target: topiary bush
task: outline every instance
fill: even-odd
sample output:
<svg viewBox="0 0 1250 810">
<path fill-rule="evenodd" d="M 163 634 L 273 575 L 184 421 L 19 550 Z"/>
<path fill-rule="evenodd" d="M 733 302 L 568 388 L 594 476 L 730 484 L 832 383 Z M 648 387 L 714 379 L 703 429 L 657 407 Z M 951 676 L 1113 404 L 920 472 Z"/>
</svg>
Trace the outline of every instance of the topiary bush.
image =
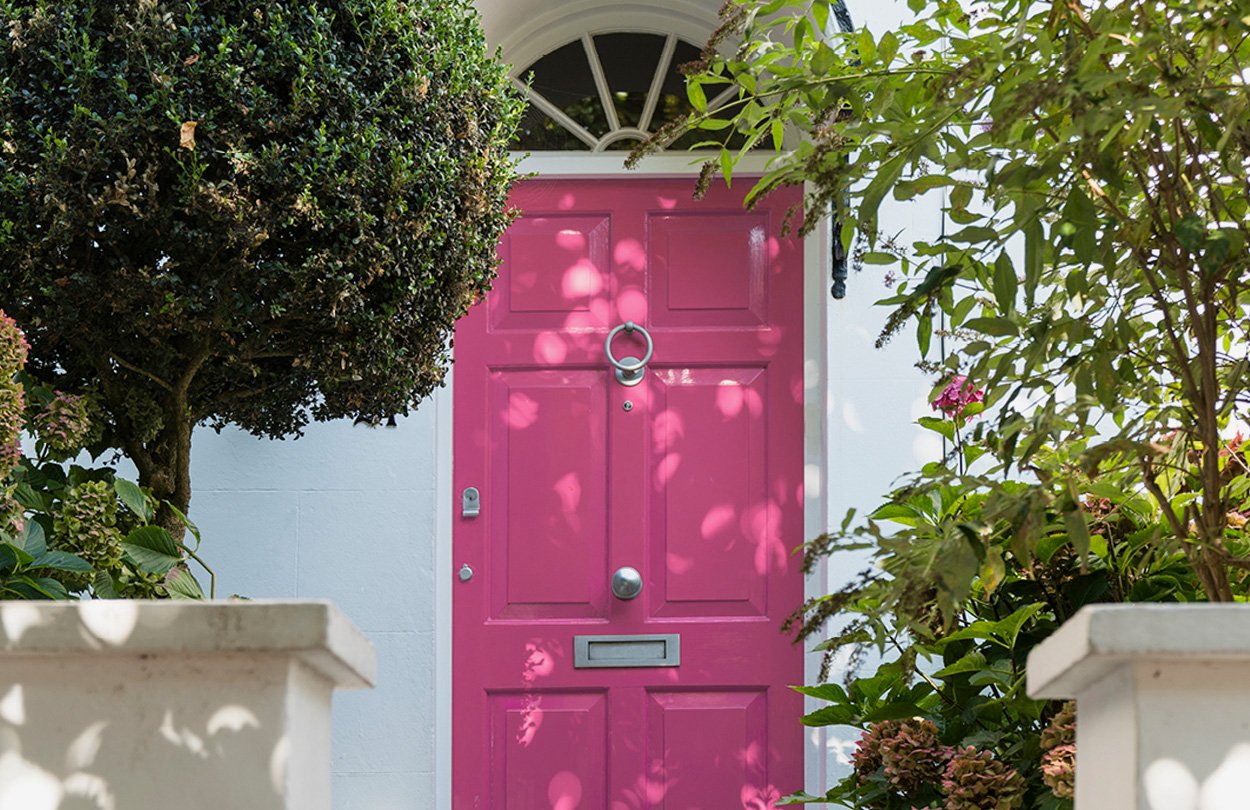
<svg viewBox="0 0 1250 810">
<path fill-rule="evenodd" d="M 189 456 L 193 426 L 234 424 L 265 438 L 298 435 L 310 419 L 383 418 L 405 412 L 442 382 L 452 324 L 488 286 L 495 272 L 495 246 L 510 217 L 505 200 L 515 167 L 506 152 L 523 104 L 487 47 L 469 0 L 318 0 L 260 5 L 233 0 L 135 0 L 0 0 L 0 176 L 0 304 L 28 330 L 31 374 L 63 391 L 90 394 L 104 428 L 99 444 L 124 449 L 155 498 L 185 512 L 191 498 Z M 165 523 L 179 531 L 182 523 L 170 512 Z"/>
</svg>

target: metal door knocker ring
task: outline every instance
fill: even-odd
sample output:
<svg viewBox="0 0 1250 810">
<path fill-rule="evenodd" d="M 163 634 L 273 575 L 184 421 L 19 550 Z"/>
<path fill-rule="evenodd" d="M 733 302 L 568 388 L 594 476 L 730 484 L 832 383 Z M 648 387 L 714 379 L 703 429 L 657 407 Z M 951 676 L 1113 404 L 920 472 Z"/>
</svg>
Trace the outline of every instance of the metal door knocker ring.
<svg viewBox="0 0 1250 810">
<path fill-rule="evenodd" d="M 652 357 L 654 345 L 651 337 L 645 328 L 631 321 L 627 321 L 623 324 L 617 326 L 609 332 L 605 341 L 605 353 L 609 361 L 615 369 L 615 375 L 618 382 L 626 386 L 637 386 L 644 378 L 645 367 Z M 645 354 L 641 359 L 630 356 L 618 360 L 612 353 L 611 346 L 614 336 L 623 331 L 629 335 L 637 330 L 646 340 L 647 348 Z"/>
</svg>

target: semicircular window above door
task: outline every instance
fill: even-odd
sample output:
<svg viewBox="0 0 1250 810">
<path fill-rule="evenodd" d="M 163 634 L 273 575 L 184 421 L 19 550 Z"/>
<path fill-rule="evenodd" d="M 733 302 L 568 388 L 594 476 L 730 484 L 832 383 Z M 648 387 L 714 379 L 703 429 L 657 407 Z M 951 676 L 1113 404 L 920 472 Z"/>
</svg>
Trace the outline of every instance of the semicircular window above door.
<svg viewBox="0 0 1250 810">
<path fill-rule="evenodd" d="M 589 33 L 550 52 L 519 72 L 515 82 L 524 89 L 528 80 L 529 107 L 519 126 L 515 149 L 531 151 L 626 151 L 671 121 L 694 110 L 686 95 L 682 65 L 699 59 L 700 48 L 675 36 L 638 32 Z M 737 88 L 733 85 L 709 101 L 709 109 L 730 112 L 725 105 L 736 97 Z M 667 145 L 667 149 L 684 150 L 707 138 L 694 131 Z"/>
</svg>

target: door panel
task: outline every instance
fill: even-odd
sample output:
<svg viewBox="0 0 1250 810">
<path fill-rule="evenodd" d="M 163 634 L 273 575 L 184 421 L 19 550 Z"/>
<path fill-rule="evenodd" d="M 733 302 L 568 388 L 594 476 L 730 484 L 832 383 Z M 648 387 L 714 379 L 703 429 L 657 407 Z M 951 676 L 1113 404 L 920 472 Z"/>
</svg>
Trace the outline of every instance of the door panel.
<svg viewBox="0 0 1250 810">
<path fill-rule="evenodd" d="M 544 695 L 508 693 L 490 695 L 492 761 L 490 770 L 493 792 L 503 800 L 496 807 L 503 809 L 540 807 L 565 810 L 605 807 L 607 751 L 607 724 L 606 695 L 601 692 Z"/>
<path fill-rule="evenodd" d="M 503 264 L 492 293 L 456 327 L 455 498 L 469 485 L 481 489 L 481 515 L 455 518 L 455 566 L 469 565 L 476 574 L 453 588 L 453 806 L 458 810 L 605 808 L 609 810 L 762 810 L 802 784 L 801 698 L 786 687 L 802 682 L 802 652 L 778 631 L 781 620 L 802 601 L 802 576 L 789 551 L 802 542 L 802 260 L 799 239 L 781 236 L 783 218 L 799 193 L 783 191 L 749 213 L 740 206 L 743 189 L 714 189 L 701 203 L 690 200 L 691 180 L 527 181 L 516 188 L 512 202 L 525 213 L 500 243 Z M 586 669 L 573 666 L 575 635 L 681 634 L 679 666 Z M 630 319 L 647 329 L 655 350 L 639 385 L 619 384 L 603 350 L 608 331 Z M 645 587 L 636 599 L 622 600 L 609 589 L 612 573 L 624 565 L 639 570 Z M 611 343 L 617 358 L 643 356 L 643 334 L 622 332 Z"/>
<path fill-rule="evenodd" d="M 494 619 L 605 618 L 606 605 L 606 514 L 607 500 L 606 393 L 607 375 L 601 370 L 502 370 L 491 373 L 493 471 L 490 508 L 495 510 L 490 542 Z"/>
<path fill-rule="evenodd" d="M 718 691 L 649 691 L 648 740 L 654 778 L 659 788 L 651 806 L 668 810 L 690 810 L 696 808 L 746 808 L 761 810 L 769 805 L 756 802 L 762 793 L 767 795 L 767 693 L 763 690 L 726 690 Z M 709 740 L 716 740 L 718 744 L 710 747 Z"/>
<path fill-rule="evenodd" d="M 652 377 L 656 398 L 653 431 L 651 526 L 652 567 L 661 588 L 653 605 L 655 616 L 766 616 L 768 560 L 757 560 L 757 550 L 768 528 L 756 520 L 759 505 L 766 503 L 764 428 L 762 422 L 766 371 L 758 368 L 687 368 L 658 370 Z"/>
</svg>

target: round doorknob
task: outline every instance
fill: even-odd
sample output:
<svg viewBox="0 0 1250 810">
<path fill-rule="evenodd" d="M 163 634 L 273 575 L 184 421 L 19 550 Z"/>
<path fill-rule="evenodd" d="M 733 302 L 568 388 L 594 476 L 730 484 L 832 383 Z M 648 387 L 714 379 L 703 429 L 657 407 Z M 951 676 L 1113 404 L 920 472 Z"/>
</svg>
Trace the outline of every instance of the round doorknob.
<svg viewBox="0 0 1250 810">
<path fill-rule="evenodd" d="M 613 594 L 618 598 L 624 600 L 632 600 L 641 593 L 643 586 L 641 574 L 633 567 L 624 566 L 616 570 L 612 576 L 611 585 Z"/>
</svg>

